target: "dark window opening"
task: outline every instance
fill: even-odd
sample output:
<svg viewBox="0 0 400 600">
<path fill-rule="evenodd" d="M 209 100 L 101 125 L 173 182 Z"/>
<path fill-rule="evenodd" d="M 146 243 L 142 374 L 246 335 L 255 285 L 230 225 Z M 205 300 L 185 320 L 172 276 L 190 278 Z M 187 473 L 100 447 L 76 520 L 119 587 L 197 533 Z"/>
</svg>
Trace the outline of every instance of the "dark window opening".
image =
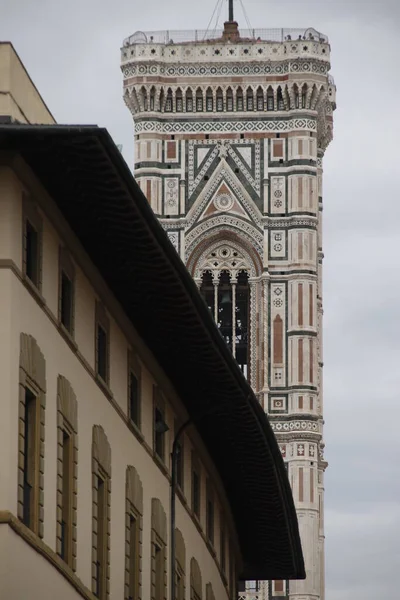
<svg viewBox="0 0 400 600">
<path fill-rule="evenodd" d="M 132 515 L 130 515 L 129 520 L 129 581 L 128 585 L 129 589 L 129 600 L 137 600 L 138 584 L 138 563 L 139 559 L 138 548 L 138 523 L 136 518 Z"/>
<path fill-rule="evenodd" d="M 25 409 L 24 432 L 24 460 L 23 483 L 23 523 L 33 531 L 35 524 L 36 483 L 38 463 L 37 458 L 37 398 L 28 388 L 25 388 Z"/>
<path fill-rule="evenodd" d="M 61 282 L 60 317 L 61 323 L 69 333 L 72 333 L 73 327 L 73 284 L 71 280 L 63 270 L 61 276 Z"/>
<path fill-rule="evenodd" d="M 184 451 L 182 443 L 178 441 L 177 445 L 176 464 L 176 481 L 179 488 L 183 491 L 184 483 L 184 458 L 183 453 Z"/>
<path fill-rule="evenodd" d="M 154 436 L 155 452 L 160 459 L 164 460 L 164 445 L 165 431 L 162 425 L 165 423 L 163 412 L 156 406 L 155 413 Z"/>
<path fill-rule="evenodd" d="M 72 442 L 71 437 L 68 432 L 64 430 L 63 433 L 62 460 L 62 510 L 61 533 L 61 558 L 69 564 L 71 556 L 72 530 L 71 516 L 72 504 Z"/>
<path fill-rule="evenodd" d="M 107 506 L 106 491 L 106 480 L 99 476 L 97 478 L 97 554 L 95 580 L 95 595 L 102 600 L 106 597 L 106 554 L 107 550 L 106 529 L 106 510 Z"/>
<path fill-rule="evenodd" d="M 207 499 L 207 504 L 206 525 L 207 537 L 211 544 L 215 543 L 214 542 L 214 504 L 212 499 L 209 495 Z"/>
<path fill-rule="evenodd" d="M 99 324 L 97 324 L 97 374 L 107 383 L 108 359 L 108 346 L 107 333 L 103 327 Z"/>
<path fill-rule="evenodd" d="M 164 554 L 162 548 L 157 544 L 155 544 L 155 600 L 163 600 L 164 596 L 164 568 L 163 561 L 164 563 L 163 554 Z"/>
<path fill-rule="evenodd" d="M 198 473 L 194 468 L 192 471 L 192 509 L 195 515 L 200 519 L 200 478 Z"/>
<path fill-rule="evenodd" d="M 39 263 L 40 258 L 39 239 L 39 233 L 28 219 L 26 223 L 25 255 L 26 275 L 37 288 L 39 285 L 39 274 L 40 270 Z"/>
<path fill-rule="evenodd" d="M 139 380 L 133 371 L 130 371 L 129 376 L 129 418 L 135 425 L 139 426 L 139 413 L 140 393 L 140 389 Z"/>
<path fill-rule="evenodd" d="M 225 530 L 223 526 L 222 526 L 220 530 L 220 565 L 222 573 L 225 574 L 226 570 L 226 543 Z"/>
</svg>

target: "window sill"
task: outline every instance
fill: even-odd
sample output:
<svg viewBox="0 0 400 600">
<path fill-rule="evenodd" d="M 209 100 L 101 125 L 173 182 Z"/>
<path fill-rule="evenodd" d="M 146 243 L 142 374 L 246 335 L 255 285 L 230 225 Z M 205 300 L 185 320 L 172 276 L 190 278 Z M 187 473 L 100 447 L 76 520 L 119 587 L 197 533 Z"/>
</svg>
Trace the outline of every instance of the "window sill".
<svg viewBox="0 0 400 600">
<path fill-rule="evenodd" d="M 60 321 L 58 324 L 58 330 L 61 335 L 70 347 L 73 352 L 77 352 L 78 348 L 78 346 L 74 339 L 72 335 L 64 326 Z"/>
<path fill-rule="evenodd" d="M 163 473 L 167 476 L 169 476 L 168 470 L 162 458 L 153 450 L 153 458 L 157 465 Z"/>
<path fill-rule="evenodd" d="M 101 376 L 96 373 L 95 375 L 95 379 L 97 383 L 103 392 L 109 399 L 113 398 L 111 390 L 108 385 L 103 379 Z"/>
<path fill-rule="evenodd" d="M 42 307 L 46 306 L 46 301 L 44 297 L 43 297 L 39 288 L 25 275 L 23 275 L 22 281 L 25 286 L 29 292 L 33 295 L 35 299 Z"/>
<path fill-rule="evenodd" d="M 129 430 L 133 433 L 140 443 L 144 443 L 144 437 L 138 425 L 136 425 L 133 421 L 128 418 L 127 423 Z"/>
</svg>

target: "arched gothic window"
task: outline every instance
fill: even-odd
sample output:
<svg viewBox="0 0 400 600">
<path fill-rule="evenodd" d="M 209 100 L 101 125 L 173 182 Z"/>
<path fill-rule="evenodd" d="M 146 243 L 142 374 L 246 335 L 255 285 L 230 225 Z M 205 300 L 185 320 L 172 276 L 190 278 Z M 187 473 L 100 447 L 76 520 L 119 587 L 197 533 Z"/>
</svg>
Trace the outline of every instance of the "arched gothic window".
<svg viewBox="0 0 400 600">
<path fill-rule="evenodd" d="M 153 86 L 150 93 L 150 105 L 149 107 L 150 111 L 154 111 L 155 107 L 155 89 Z"/>
<path fill-rule="evenodd" d="M 267 93 L 267 111 L 273 111 L 274 109 L 274 98 L 273 91 L 271 87 L 269 87 Z"/>
<path fill-rule="evenodd" d="M 295 83 L 293 90 L 294 100 L 294 108 L 298 109 L 299 107 L 299 92 L 298 87 Z"/>
<path fill-rule="evenodd" d="M 192 112 L 193 110 L 193 94 L 191 89 L 188 89 L 186 93 L 186 112 Z"/>
<path fill-rule="evenodd" d="M 246 107 L 247 111 L 253 111 L 254 109 L 254 97 L 253 90 L 249 87 L 247 91 L 246 100 Z"/>
<path fill-rule="evenodd" d="M 241 88 L 239 87 L 236 94 L 236 110 L 238 111 L 242 111 L 244 110 L 243 97 L 243 93 Z"/>
<path fill-rule="evenodd" d="M 206 111 L 208 112 L 212 112 L 213 110 L 213 96 L 211 88 L 208 88 L 206 94 Z"/>
<path fill-rule="evenodd" d="M 202 92 L 200 88 L 198 88 L 196 94 L 196 111 L 198 112 L 202 112 L 203 110 L 203 96 Z"/>
<path fill-rule="evenodd" d="M 282 92 L 281 87 L 279 87 L 277 93 L 277 107 L 279 111 L 284 110 L 284 104 Z"/>
<path fill-rule="evenodd" d="M 301 106 L 304 110 L 306 108 L 307 94 L 308 88 L 307 84 L 304 84 L 302 88 L 302 101 Z"/>
<path fill-rule="evenodd" d="M 172 93 L 171 89 L 168 89 L 165 107 L 165 112 L 172 112 L 173 110 L 173 100 Z"/>
<path fill-rule="evenodd" d="M 183 98 L 181 89 L 179 88 L 176 93 L 176 112 L 183 112 Z"/>
<path fill-rule="evenodd" d="M 220 88 L 218 88 L 216 98 L 216 108 L 218 112 L 222 112 L 224 108 L 223 97 L 222 89 Z"/>
<path fill-rule="evenodd" d="M 226 110 L 229 111 L 233 111 L 234 106 L 233 105 L 233 93 L 231 88 L 228 88 L 226 96 Z"/>
<path fill-rule="evenodd" d="M 257 91 L 257 110 L 259 111 L 263 111 L 264 109 L 264 98 L 262 90 L 260 86 Z"/>
<path fill-rule="evenodd" d="M 200 270 L 201 274 L 201 280 L 200 291 L 216 322 L 219 330 L 246 377 L 249 373 L 249 353 L 250 303 L 249 270 L 246 258 L 240 251 L 228 245 L 223 245 L 208 254 Z"/>
</svg>

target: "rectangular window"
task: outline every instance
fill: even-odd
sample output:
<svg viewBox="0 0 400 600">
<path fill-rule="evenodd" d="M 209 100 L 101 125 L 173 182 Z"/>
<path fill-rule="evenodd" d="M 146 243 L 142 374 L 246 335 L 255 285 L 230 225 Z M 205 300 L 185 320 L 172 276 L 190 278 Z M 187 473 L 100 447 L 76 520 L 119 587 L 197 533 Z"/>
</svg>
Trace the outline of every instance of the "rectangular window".
<svg viewBox="0 0 400 600">
<path fill-rule="evenodd" d="M 273 111 L 274 109 L 274 98 L 272 95 L 268 95 L 267 98 L 267 110 L 269 111 Z"/>
<path fill-rule="evenodd" d="M 137 600 L 138 596 L 139 570 L 139 539 L 138 520 L 135 516 L 131 514 L 129 520 L 129 600 Z"/>
<path fill-rule="evenodd" d="M 164 416 L 162 412 L 159 407 L 156 407 L 155 412 L 155 421 L 154 425 L 155 435 L 154 434 L 155 442 L 155 451 L 159 458 L 164 459 L 164 438 L 165 432 L 163 426 L 164 420 Z"/>
<path fill-rule="evenodd" d="M 222 573 L 225 574 L 226 572 L 226 538 L 225 529 L 224 525 L 222 521 L 222 513 L 220 516 L 221 527 L 220 525 L 220 565 Z"/>
<path fill-rule="evenodd" d="M 210 543 L 214 545 L 214 503 L 212 491 L 209 482 L 207 482 L 207 492 L 206 515 L 206 528 L 207 538 Z"/>
<path fill-rule="evenodd" d="M 200 475 L 198 471 L 197 466 L 192 468 L 192 509 L 195 515 L 200 519 Z"/>
<path fill-rule="evenodd" d="M 196 100 L 196 111 L 201 112 L 203 111 L 203 98 L 201 97 L 197 97 Z"/>
<path fill-rule="evenodd" d="M 95 329 L 95 333 L 96 337 L 95 342 L 95 359 L 96 373 L 108 386 L 109 380 L 109 351 L 110 339 L 109 332 L 110 328 L 108 316 L 104 307 L 100 302 L 96 302 Z"/>
<path fill-rule="evenodd" d="M 177 484 L 183 492 L 184 486 L 184 448 L 182 442 L 178 442 L 177 446 L 176 467 L 176 478 Z"/>
<path fill-rule="evenodd" d="M 193 99 L 191 98 L 187 98 L 186 103 L 186 111 L 188 112 L 192 112 L 193 110 Z"/>
<path fill-rule="evenodd" d="M 243 97 L 241 96 L 237 96 L 237 111 L 243 111 Z"/>
<path fill-rule="evenodd" d="M 254 107 L 253 102 L 253 96 L 248 96 L 247 99 L 247 110 L 249 111 L 253 111 Z"/>
<path fill-rule="evenodd" d="M 176 600 L 185 600 L 185 595 L 184 593 L 185 589 L 185 585 L 184 574 L 180 567 L 178 566 L 177 565 L 176 576 Z"/>
<path fill-rule="evenodd" d="M 264 109 L 264 100 L 263 96 L 259 95 L 258 97 L 257 95 L 257 110 L 259 111 L 263 111 Z"/>
<path fill-rule="evenodd" d="M 107 542 L 106 528 L 107 510 L 107 483 L 105 478 L 98 476 L 97 479 L 97 549 L 96 572 L 96 584 L 95 595 L 102 600 L 106 597 L 106 564 Z"/>
<path fill-rule="evenodd" d="M 40 237 L 38 229 L 34 227 L 30 220 L 26 219 L 25 224 L 25 244 L 24 251 L 25 273 L 29 280 L 37 287 L 39 287 L 40 281 Z"/>
<path fill-rule="evenodd" d="M 38 420 L 37 416 L 38 398 L 27 388 L 25 388 L 25 410 L 24 433 L 24 461 L 23 484 L 23 523 L 35 532 L 37 517 L 37 508 L 36 504 L 37 494 L 38 464 Z"/>
<path fill-rule="evenodd" d="M 154 572 L 155 580 L 155 600 L 164 600 L 164 553 L 163 549 L 161 545 L 155 544 L 155 574 Z"/>
<path fill-rule="evenodd" d="M 73 456 L 72 451 L 73 447 L 71 435 L 65 430 L 63 430 L 62 461 L 62 510 L 61 533 L 61 557 L 67 564 L 71 564 L 72 552 L 72 495 L 73 491 L 72 480 Z"/>
<path fill-rule="evenodd" d="M 140 383 L 139 379 L 136 374 L 131 369 L 129 372 L 129 418 L 138 428 L 140 424 L 139 419 L 140 395 Z"/>
<path fill-rule="evenodd" d="M 98 322 L 97 327 L 97 374 L 107 383 L 108 357 L 108 344 L 107 333 L 103 327 Z"/>
<path fill-rule="evenodd" d="M 63 269 L 61 273 L 60 292 L 60 319 L 61 323 L 70 334 L 73 330 L 73 283 Z"/>
<path fill-rule="evenodd" d="M 228 96 L 227 99 L 227 111 L 233 111 L 233 98 L 232 96 Z"/>
</svg>

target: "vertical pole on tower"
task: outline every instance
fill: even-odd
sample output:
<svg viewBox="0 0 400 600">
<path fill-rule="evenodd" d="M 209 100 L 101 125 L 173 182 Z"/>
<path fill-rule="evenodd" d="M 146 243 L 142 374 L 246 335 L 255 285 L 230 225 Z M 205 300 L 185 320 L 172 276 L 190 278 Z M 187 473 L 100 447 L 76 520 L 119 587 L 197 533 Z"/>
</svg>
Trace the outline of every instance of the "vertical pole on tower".
<svg viewBox="0 0 400 600">
<path fill-rule="evenodd" d="M 234 20 L 233 2 L 233 0 L 229 0 L 229 19 L 228 17 L 229 22 L 233 22 Z"/>
</svg>

